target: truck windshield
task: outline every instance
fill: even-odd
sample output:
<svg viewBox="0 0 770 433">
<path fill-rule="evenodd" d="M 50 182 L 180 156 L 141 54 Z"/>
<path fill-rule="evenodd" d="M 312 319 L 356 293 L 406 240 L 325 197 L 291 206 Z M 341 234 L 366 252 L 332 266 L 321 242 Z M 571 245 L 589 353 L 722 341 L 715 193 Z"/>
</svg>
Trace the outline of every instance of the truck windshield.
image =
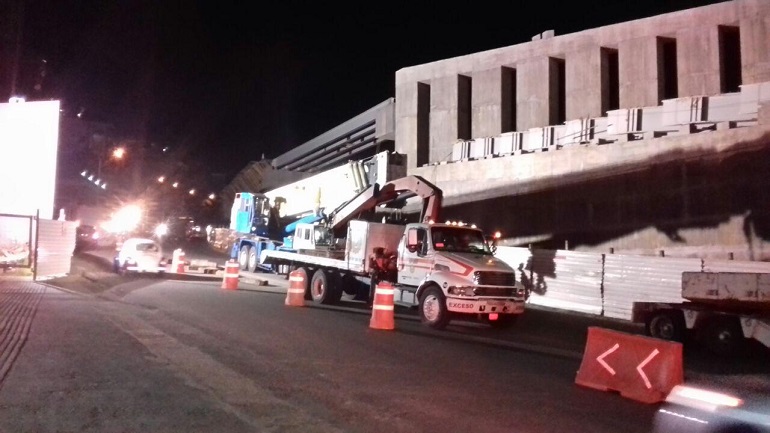
<svg viewBox="0 0 770 433">
<path fill-rule="evenodd" d="M 461 227 L 434 227 L 431 227 L 431 236 L 433 244 L 433 248 L 438 251 L 484 254 L 493 255 L 483 236 L 483 233 L 479 230 Z"/>
</svg>

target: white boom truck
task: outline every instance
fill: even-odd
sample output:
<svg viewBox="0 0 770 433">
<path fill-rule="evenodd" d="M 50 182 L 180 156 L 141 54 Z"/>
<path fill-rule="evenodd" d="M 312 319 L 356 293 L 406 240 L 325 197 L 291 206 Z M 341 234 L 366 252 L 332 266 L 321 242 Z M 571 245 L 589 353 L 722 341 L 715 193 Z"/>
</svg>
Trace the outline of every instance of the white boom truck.
<svg viewBox="0 0 770 433">
<path fill-rule="evenodd" d="M 495 257 L 481 230 L 457 224 L 437 224 L 432 222 L 437 218 L 441 203 L 441 190 L 418 176 L 408 176 L 387 183 L 380 188 L 375 185 L 363 191 L 331 214 L 326 224 L 299 224 L 295 231 L 292 251 L 270 250 L 261 251 L 260 262 L 288 265 L 304 274 L 306 285 L 306 299 L 325 304 L 338 303 L 343 293 L 355 295 L 362 282 L 369 285 L 368 300 L 378 281 L 389 281 L 395 288 L 394 304 L 418 308 L 422 323 L 437 329 L 445 327 L 451 319 L 481 320 L 495 327 L 508 327 L 524 312 L 525 294 L 524 286 L 516 281 L 514 269 Z M 403 225 L 370 222 L 355 218 L 367 214 L 386 203 L 401 202 L 414 195 L 422 198 L 423 208 L 420 222 Z"/>
<path fill-rule="evenodd" d="M 728 354 L 734 351 L 744 339 L 753 339 L 770 348 L 770 274 L 764 273 L 734 272 L 683 272 L 681 295 L 685 302 L 635 302 L 633 306 L 633 321 L 645 324 L 647 333 L 654 337 L 669 340 L 684 341 L 687 333 L 693 331 L 696 338 L 701 340 L 716 354 Z"/>
</svg>

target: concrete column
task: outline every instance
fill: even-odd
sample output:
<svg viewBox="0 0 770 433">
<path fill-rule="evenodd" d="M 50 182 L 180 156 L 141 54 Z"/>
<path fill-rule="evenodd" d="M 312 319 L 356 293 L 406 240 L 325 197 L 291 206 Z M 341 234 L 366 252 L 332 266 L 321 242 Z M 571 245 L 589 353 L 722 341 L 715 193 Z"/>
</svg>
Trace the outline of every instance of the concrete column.
<svg viewBox="0 0 770 433">
<path fill-rule="evenodd" d="M 524 131 L 530 128 L 548 126 L 549 122 L 549 80 L 550 74 L 549 59 L 546 55 L 516 65 L 517 73 L 516 93 L 517 97 L 517 125 L 516 130 Z"/>
<path fill-rule="evenodd" d="M 720 81 L 719 36 L 718 26 L 706 25 L 701 27 L 690 27 L 676 33 L 677 48 L 678 89 L 680 97 L 720 94 Z"/>
<path fill-rule="evenodd" d="M 648 106 L 655 106 L 659 105 L 658 74 L 658 54 L 656 37 L 644 37 L 635 39 L 620 41 L 618 45 L 619 79 L 619 102 L 620 108 L 628 108 Z"/>
<path fill-rule="evenodd" d="M 742 80 L 743 84 L 753 84 L 770 81 L 770 20 L 766 14 L 759 16 L 748 16 L 741 19 L 739 23 L 740 29 L 742 73 Z M 769 3 L 762 3 L 765 7 Z"/>
<path fill-rule="evenodd" d="M 418 82 L 410 82 L 396 86 L 396 97 L 395 116 L 397 120 L 395 130 L 395 145 L 394 150 L 398 153 L 406 155 L 407 172 L 409 173 L 411 169 L 417 167 L 417 140 L 418 86 Z"/>
<path fill-rule="evenodd" d="M 472 83 L 472 138 L 500 135 L 501 131 L 502 122 L 501 117 L 502 95 L 502 69 L 500 67 L 474 73 Z"/>
<path fill-rule="evenodd" d="M 601 51 L 599 47 L 592 47 L 583 50 L 568 52 L 566 56 L 566 120 L 571 120 L 592 117 L 598 117 L 603 116 L 601 102 L 602 95 L 601 70 Z"/>
<path fill-rule="evenodd" d="M 430 118 L 430 144 L 429 161 L 432 162 L 448 160 L 452 153 L 453 145 L 457 140 L 458 136 L 458 78 L 455 74 L 454 75 L 439 78 L 431 81 Z"/>
</svg>

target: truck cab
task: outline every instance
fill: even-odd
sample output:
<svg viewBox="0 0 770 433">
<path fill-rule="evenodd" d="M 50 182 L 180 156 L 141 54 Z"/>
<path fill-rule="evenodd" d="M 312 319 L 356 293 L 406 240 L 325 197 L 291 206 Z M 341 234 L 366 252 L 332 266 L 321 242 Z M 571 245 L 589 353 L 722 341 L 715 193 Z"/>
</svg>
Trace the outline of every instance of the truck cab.
<svg viewBox="0 0 770 433">
<path fill-rule="evenodd" d="M 479 314 L 491 321 L 509 322 L 524 311 L 525 294 L 523 285 L 515 279 L 515 270 L 494 255 L 481 230 L 457 224 L 439 224 L 413 223 L 406 226 L 398 248 L 396 298 L 402 304 L 420 305 L 420 311 L 424 321 L 434 327 L 443 327 L 449 319 L 450 313 Z M 427 306 L 421 304 L 425 302 L 435 304 Z"/>
<path fill-rule="evenodd" d="M 329 248 L 332 244 L 332 234 L 329 229 L 322 225 L 315 223 L 302 223 L 297 224 L 291 242 L 292 249 L 299 251 L 314 250 L 321 248 Z"/>
</svg>

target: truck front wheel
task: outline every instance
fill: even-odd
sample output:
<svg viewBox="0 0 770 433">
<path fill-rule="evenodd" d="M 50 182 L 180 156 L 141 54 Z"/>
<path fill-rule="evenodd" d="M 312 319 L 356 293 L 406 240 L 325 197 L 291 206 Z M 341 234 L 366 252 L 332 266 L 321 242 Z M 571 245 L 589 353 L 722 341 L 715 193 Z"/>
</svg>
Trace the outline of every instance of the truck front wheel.
<svg viewBox="0 0 770 433">
<path fill-rule="evenodd" d="M 646 322 L 646 328 L 647 334 L 655 338 L 672 341 L 683 342 L 685 333 L 685 323 L 681 311 L 665 310 L 652 313 Z"/>
<path fill-rule="evenodd" d="M 241 270 L 248 270 L 249 256 L 250 249 L 248 245 L 242 245 L 239 251 L 238 260 L 239 266 Z"/>
<path fill-rule="evenodd" d="M 341 291 L 339 285 L 333 275 L 324 271 L 323 269 L 317 269 L 314 273 L 310 285 L 310 293 L 313 301 L 322 304 L 333 304 L 338 303 L 341 297 Z"/>
<path fill-rule="evenodd" d="M 450 320 L 449 313 L 446 306 L 446 299 L 440 288 L 432 286 L 427 288 L 420 298 L 419 311 L 421 322 L 435 329 L 442 329 L 446 327 Z"/>
</svg>

